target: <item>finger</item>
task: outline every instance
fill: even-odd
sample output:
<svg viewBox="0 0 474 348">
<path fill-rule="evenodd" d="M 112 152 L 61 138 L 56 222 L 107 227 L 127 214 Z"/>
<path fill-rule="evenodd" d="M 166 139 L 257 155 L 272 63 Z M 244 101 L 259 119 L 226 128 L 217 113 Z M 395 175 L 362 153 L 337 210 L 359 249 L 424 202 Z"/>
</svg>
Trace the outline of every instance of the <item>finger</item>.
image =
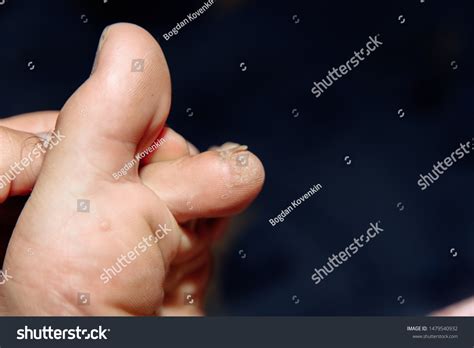
<svg viewBox="0 0 474 348">
<path fill-rule="evenodd" d="M 230 216 L 241 211 L 249 205 L 261 190 L 265 176 L 263 166 L 257 157 L 243 147 L 239 145 L 219 151 L 208 151 L 192 157 L 187 157 L 171 162 L 154 163 L 142 168 L 140 174 L 141 180 L 164 200 L 178 222 L 182 223 L 192 219 Z"/>
<path fill-rule="evenodd" d="M 55 127 L 56 122 L 59 112 L 57 111 L 42 111 L 40 112 L 35 112 L 22 114 L 2 119 L 0 119 L 0 126 L 7 127 L 15 130 L 32 133 L 39 133 L 52 131 Z"/>
<path fill-rule="evenodd" d="M 165 126 L 158 138 L 160 144 L 159 148 L 150 155 L 146 157 L 143 163 L 146 164 L 179 159 L 184 156 L 188 156 L 190 154 L 188 144 L 186 140 L 179 134 L 170 128 Z"/>
<path fill-rule="evenodd" d="M 3 203 L 9 196 L 22 195 L 31 192 L 43 162 L 44 157 L 49 147 L 47 141 L 33 134 L 19 131 L 0 126 L 0 203 Z"/>
</svg>

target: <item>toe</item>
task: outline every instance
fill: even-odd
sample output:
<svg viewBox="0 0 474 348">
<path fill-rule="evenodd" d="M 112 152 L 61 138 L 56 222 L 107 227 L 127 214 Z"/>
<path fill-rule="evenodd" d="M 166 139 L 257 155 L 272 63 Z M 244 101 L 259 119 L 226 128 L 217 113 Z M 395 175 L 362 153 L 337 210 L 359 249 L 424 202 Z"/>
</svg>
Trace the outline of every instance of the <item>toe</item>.
<svg viewBox="0 0 474 348">
<path fill-rule="evenodd" d="M 63 160 L 60 169 L 57 165 L 54 169 L 73 170 L 93 174 L 111 179 L 113 173 L 120 169 L 138 153 L 149 147 L 157 137 L 166 120 L 169 111 L 171 96 L 171 90 L 169 72 L 164 56 L 158 44 L 150 34 L 138 26 L 123 23 L 110 26 L 104 30 L 98 50 L 93 74 L 71 97 L 62 109 L 58 120 L 57 127 L 65 137 L 60 147 L 51 153 L 50 157 L 61 158 L 73 158 L 69 161 Z M 129 175 L 136 175 L 138 168 L 134 168 Z M 78 155 L 71 157 L 71 153 Z M 46 159 L 45 166 L 49 163 Z"/>
<path fill-rule="evenodd" d="M 190 155 L 190 150 L 187 141 L 179 134 L 170 128 L 166 126 L 161 133 L 158 140 L 160 144 L 160 147 L 145 159 L 144 164 L 154 163 L 157 162 L 175 160 L 181 158 L 181 157 Z"/>
<path fill-rule="evenodd" d="M 160 198 L 164 200 L 177 220 L 182 223 L 195 218 L 206 218 L 230 216 L 243 210 L 252 202 L 261 190 L 265 176 L 263 166 L 259 159 L 244 146 L 236 145 L 232 147 L 226 147 L 220 151 L 208 151 L 192 157 L 186 157 L 173 162 L 157 163 L 146 166 L 141 169 L 140 176 L 143 182 L 158 194 Z"/>
</svg>

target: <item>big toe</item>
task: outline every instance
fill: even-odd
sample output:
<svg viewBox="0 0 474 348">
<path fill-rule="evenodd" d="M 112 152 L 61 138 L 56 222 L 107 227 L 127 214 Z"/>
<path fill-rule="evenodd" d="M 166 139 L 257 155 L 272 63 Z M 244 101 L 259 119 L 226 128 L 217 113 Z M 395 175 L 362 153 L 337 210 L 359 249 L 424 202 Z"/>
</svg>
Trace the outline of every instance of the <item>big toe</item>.
<svg viewBox="0 0 474 348">
<path fill-rule="evenodd" d="M 124 23 L 108 26 L 101 36 L 92 73 L 88 79 L 69 99 L 61 110 L 55 134 L 62 139 L 60 146 L 55 147 L 47 156 L 43 172 L 47 176 L 53 169 L 55 177 L 68 177 L 72 180 L 71 175 L 82 180 L 91 175 L 105 179 L 111 179 L 113 173 L 120 169 L 138 153 L 151 145 L 164 125 L 169 112 L 171 97 L 171 88 L 169 72 L 162 50 L 154 38 L 145 30 L 135 25 Z M 126 176 L 138 179 L 137 165 Z"/>
</svg>

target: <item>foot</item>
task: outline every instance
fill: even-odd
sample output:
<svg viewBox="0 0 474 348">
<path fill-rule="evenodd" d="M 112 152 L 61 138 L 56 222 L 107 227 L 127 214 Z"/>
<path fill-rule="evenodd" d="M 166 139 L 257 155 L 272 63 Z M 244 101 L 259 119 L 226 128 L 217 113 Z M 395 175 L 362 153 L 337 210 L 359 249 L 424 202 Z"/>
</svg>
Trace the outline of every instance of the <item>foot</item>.
<svg viewBox="0 0 474 348">
<path fill-rule="evenodd" d="M 260 191 L 264 177 L 262 165 L 245 147 L 226 145 L 218 151 L 210 151 L 200 154 L 176 133 L 164 126 L 170 108 L 171 93 L 169 73 L 163 53 L 154 39 L 140 27 L 127 24 L 117 24 L 108 28 L 102 36 L 92 76 L 73 94 L 62 109 L 56 125 L 56 133 L 64 138 L 46 154 L 34 189 L 19 219 L 11 239 L 3 267 L 13 278 L 0 287 L 0 311 L 5 315 L 142 315 L 173 314 L 183 308 L 185 292 L 194 293 L 196 298 L 202 298 L 209 271 L 209 245 L 224 220 L 208 220 L 204 223 L 192 223 L 195 218 L 216 218 L 232 215 L 246 207 Z M 112 176 L 139 153 L 145 152 L 157 139 L 164 138 L 160 148 L 146 159 L 145 165 L 135 165 L 117 180 Z M 133 59 L 144 59 L 143 72 L 131 72 Z M 18 187 L 28 186 L 32 176 Z"/>
</svg>

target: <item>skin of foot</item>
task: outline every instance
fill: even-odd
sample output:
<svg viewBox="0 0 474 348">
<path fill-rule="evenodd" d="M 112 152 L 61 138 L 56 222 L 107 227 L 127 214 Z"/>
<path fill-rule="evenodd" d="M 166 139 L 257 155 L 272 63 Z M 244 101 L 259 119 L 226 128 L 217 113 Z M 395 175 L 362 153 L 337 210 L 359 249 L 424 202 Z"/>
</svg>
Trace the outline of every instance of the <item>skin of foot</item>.
<svg viewBox="0 0 474 348">
<path fill-rule="evenodd" d="M 92 74 L 68 100 L 60 112 L 45 112 L 18 116 L 0 122 L 0 174 L 6 172 L 12 163 L 19 161 L 39 143 L 37 134 L 53 129 L 62 136 L 60 141 L 38 157 L 9 183 L 0 189 L 0 203 L 12 196 L 31 193 L 11 237 L 2 269 L 12 277 L 0 287 L 0 315 L 200 315 L 211 266 L 210 246 L 224 231 L 230 217 L 244 210 L 260 192 L 264 181 L 264 172 L 261 161 L 244 146 L 232 143 L 201 153 L 181 136 L 165 125 L 171 102 L 171 87 L 169 71 L 162 50 L 152 36 L 143 29 L 131 24 L 121 23 L 106 27 L 100 40 Z M 161 146 L 117 180 L 111 175 L 159 140 Z M 105 269 L 115 269 L 115 275 L 104 276 Z"/>
</svg>

